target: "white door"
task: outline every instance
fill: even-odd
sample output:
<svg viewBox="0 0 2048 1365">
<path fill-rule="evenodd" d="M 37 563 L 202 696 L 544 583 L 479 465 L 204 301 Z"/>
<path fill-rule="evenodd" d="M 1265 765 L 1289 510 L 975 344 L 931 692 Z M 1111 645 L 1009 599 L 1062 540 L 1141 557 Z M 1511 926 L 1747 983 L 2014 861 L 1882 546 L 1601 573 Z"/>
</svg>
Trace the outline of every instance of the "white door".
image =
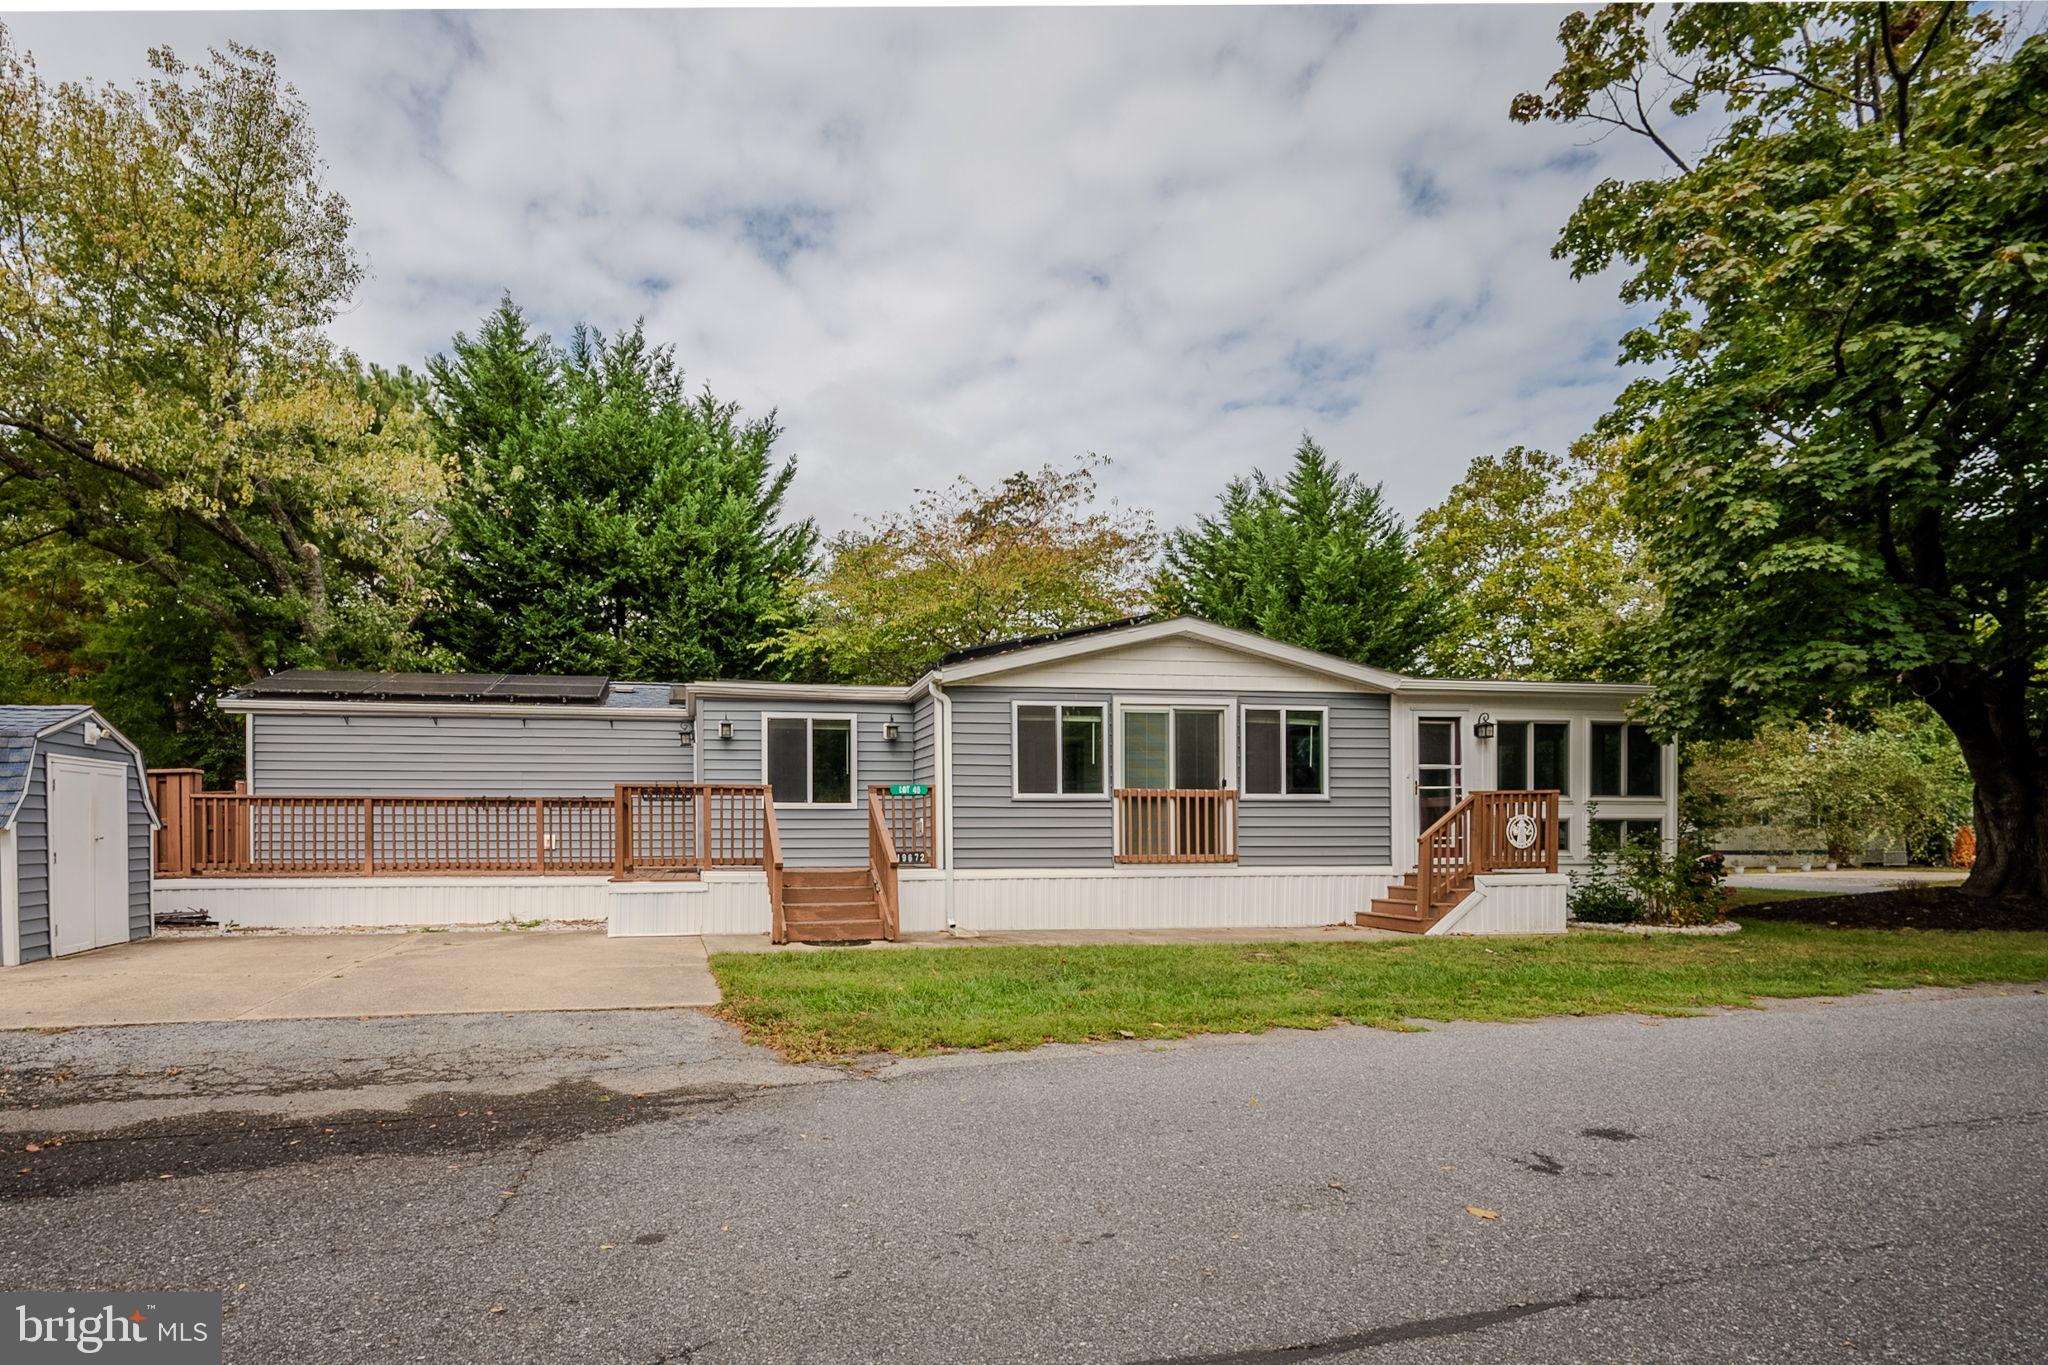
<svg viewBox="0 0 2048 1365">
<path fill-rule="evenodd" d="M 1416 750 L 1417 761 L 1415 785 L 1418 807 L 1418 831 L 1425 831 L 1455 806 L 1465 795 L 1461 717 L 1422 717 L 1417 719 Z"/>
<path fill-rule="evenodd" d="M 48 761 L 48 883 L 53 957 L 129 940 L 129 904 L 127 830 L 127 767 L 120 764 L 53 756 Z"/>
</svg>

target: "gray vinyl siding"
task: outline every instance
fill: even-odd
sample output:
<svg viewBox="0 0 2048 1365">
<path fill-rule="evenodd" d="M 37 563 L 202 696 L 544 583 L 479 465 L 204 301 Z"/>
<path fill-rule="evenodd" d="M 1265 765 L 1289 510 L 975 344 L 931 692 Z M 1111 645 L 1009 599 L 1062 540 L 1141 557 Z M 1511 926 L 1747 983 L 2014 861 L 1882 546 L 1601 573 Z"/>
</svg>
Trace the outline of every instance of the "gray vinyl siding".
<svg viewBox="0 0 2048 1365">
<path fill-rule="evenodd" d="M 706 697 L 700 700 L 698 727 L 702 780 L 709 782 L 761 783 L 764 779 L 762 751 L 763 715 L 853 716 L 855 724 L 856 801 L 851 807 L 801 808 L 777 804 L 777 823 L 785 864 L 793 866 L 866 866 L 868 855 L 868 821 L 864 789 L 873 784 L 914 781 L 917 776 L 911 708 L 906 704 L 844 701 L 825 697 L 815 702 Z M 883 721 L 892 719 L 899 725 L 899 738 L 893 741 L 882 738 Z M 734 723 L 733 739 L 718 739 L 718 725 L 726 719 Z"/>
<path fill-rule="evenodd" d="M 129 940 L 149 937 L 152 930 L 150 890 L 152 828 L 141 776 L 129 752 L 110 740 L 88 747 L 76 726 L 39 738 L 16 826 L 21 962 L 47 959 L 51 952 L 49 912 L 47 762 L 51 754 L 122 764 L 126 771 L 127 809 Z"/>
<path fill-rule="evenodd" d="M 1327 708 L 1329 715 L 1329 800 L 1262 800 L 1239 797 L 1239 863 L 1244 866 L 1336 866 L 1383 865 L 1391 862 L 1391 785 L 1390 706 L 1386 695 L 1350 693 L 1318 694 L 1276 693 L 1240 695 L 1240 707 L 1282 706 Z M 1242 789 L 1242 754 L 1237 782 Z"/>
<path fill-rule="evenodd" d="M 927 692 L 912 702 L 913 781 L 936 783 L 938 710 L 937 701 Z"/>
<path fill-rule="evenodd" d="M 954 865 L 963 869 L 1108 867 L 1114 865 L 1114 813 L 1109 800 L 1021 798 L 1013 797 L 1012 704 L 1018 701 L 1093 703 L 1106 707 L 1112 774 L 1116 742 L 1113 693 L 1099 690 L 962 687 L 953 690 Z M 1244 866 L 1378 866 L 1391 861 L 1390 705 L 1385 695 L 1350 693 L 1243 693 L 1239 705 L 1323 706 L 1330 713 L 1329 801 L 1240 801 L 1239 863 Z M 1242 788 L 1242 755 L 1232 782 Z M 1149 691 L 1148 697 L 1171 696 L 1171 692 Z"/>
<path fill-rule="evenodd" d="M 687 782 L 693 779 L 692 752 L 681 740 L 683 713 L 678 707 L 672 719 L 619 719 L 600 716 L 545 716 L 356 714 L 349 716 L 282 713 L 254 714 L 249 759 L 249 791 L 263 794 L 609 796 L 615 784 L 633 782 Z"/>
<path fill-rule="evenodd" d="M 962 687 L 948 690 L 952 701 L 953 857 L 960 869 L 1109 867 L 1114 864 L 1113 809 L 1109 799 L 1064 798 L 1019 800 L 1013 796 L 1012 729 L 1013 702 L 1019 700 L 1100 703 L 1113 727 L 1112 693 L 1104 691 Z M 1115 734 L 1106 734 L 1114 754 Z"/>
</svg>

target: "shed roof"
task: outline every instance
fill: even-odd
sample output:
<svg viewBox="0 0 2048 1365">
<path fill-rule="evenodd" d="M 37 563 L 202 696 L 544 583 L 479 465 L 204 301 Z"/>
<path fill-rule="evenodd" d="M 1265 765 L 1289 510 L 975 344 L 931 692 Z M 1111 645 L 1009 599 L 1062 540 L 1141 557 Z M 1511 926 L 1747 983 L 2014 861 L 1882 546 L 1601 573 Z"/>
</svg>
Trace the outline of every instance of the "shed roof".
<svg viewBox="0 0 2048 1365">
<path fill-rule="evenodd" d="M 87 705 L 0 705 L 0 827 L 10 823 L 25 791 L 32 768 L 37 735 L 91 711 Z"/>
</svg>

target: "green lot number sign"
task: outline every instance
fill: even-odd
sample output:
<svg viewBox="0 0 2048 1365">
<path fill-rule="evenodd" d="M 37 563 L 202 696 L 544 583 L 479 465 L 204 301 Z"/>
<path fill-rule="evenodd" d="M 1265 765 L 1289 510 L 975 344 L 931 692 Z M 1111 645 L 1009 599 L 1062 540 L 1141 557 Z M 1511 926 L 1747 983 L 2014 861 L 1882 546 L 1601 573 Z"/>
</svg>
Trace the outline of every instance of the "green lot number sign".
<svg viewBox="0 0 2048 1365">
<path fill-rule="evenodd" d="M 930 794 L 930 788 L 927 784 L 907 783 L 891 784 L 887 793 L 893 796 L 925 796 Z"/>
</svg>

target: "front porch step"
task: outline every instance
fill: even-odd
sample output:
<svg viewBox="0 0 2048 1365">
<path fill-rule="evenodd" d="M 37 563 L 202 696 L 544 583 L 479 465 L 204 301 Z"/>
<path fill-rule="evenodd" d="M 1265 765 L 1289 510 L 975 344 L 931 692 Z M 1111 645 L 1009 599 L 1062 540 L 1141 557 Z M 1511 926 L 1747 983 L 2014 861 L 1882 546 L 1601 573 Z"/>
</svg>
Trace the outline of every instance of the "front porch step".
<svg viewBox="0 0 2048 1365">
<path fill-rule="evenodd" d="M 1461 876 L 1439 887 L 1433 887 L 1432 903 L 1426 907 L 1418 905 L 1418 892 L 1411 874 L 1388 886 L 1384 896 L 1373 898 L 1368 909 L 1354 915 L 1357 926 L 1423 935 L 1471 893 L 1473 883 L 1469 876 Z"/>
<path fill-rule="evenodd" d="M 787 939 L 793 943 L 835 943 L 876 941 L 886 937 L 879 914 L 867 917 L 798 923 L 792 920 L 787 922 Z"/>
<path fill-rule="evenodd" d="M 784 871 L 782 901 L 786 940 L 793 943 L 848 943 L 883 939 L 885 934 L 871 872 L 865 867 L 843 868 L 793 868 Z"/>
</svg>

